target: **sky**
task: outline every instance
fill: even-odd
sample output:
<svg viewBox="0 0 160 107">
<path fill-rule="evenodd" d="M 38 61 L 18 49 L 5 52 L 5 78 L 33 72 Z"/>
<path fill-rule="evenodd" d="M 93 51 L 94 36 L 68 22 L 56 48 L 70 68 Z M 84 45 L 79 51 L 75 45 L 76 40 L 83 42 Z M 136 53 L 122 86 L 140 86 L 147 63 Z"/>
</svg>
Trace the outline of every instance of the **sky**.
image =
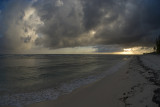
<svg viewBox="0 0 160 107">
<path fill-rule="evenodd" d="M 156 37 L 160 34 L 160 0 L 0 0 L 0 53 L 15 53 L 32 54 L 34 53 L 39 54 L 43 53 L 44 54 L 78 54 L 89 53 L 122 54 L 138 54 L 153 51 L 154 42 Z"/>
</svg>

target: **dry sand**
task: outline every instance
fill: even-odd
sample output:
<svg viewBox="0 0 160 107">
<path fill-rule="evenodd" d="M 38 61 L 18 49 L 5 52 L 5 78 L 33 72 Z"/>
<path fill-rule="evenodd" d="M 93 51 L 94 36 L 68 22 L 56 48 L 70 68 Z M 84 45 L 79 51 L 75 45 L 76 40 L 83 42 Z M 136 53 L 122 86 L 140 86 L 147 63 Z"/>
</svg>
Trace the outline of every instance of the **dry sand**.
<svg viewBox="0 0 160 107">
<path fill-rule="evenodd" d="M 139 58 L 140 57 L 134 56 L 128 63 L 119 69 L 119 71 L 115 72 L 96 82 L 82 87 L 73 91 L 72 93 L 61 96 L 56 100 L 52 101 L 46 101 L 34 104 L 25 107 L 158 107 L 158 105 L 153 102 L 152 101 L 153 96 L 154 94 L 154 90 L 158 87 L 154 83 L 149 81 L 146 77 L 146 76 L 150 77 L 148 73 L 140 63 Z"/>
</svg>

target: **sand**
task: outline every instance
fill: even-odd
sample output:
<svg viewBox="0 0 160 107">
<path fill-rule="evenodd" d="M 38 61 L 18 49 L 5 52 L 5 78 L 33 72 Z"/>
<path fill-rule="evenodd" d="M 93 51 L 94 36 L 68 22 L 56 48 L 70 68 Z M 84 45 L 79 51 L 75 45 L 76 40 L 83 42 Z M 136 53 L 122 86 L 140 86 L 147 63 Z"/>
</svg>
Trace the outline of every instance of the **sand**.
<svg viewBox="0 0 160 107">
<path fill-rule="evenodd" d="M 154 90 L 158 88 L 159 86 L 154 84 L 154 82 L 150 81 L 149 78 L 151 77 L 148 70 L 147 71 L 143 65 L 142 67 L 142 62 L 146 63 L 145 61 L 146 57 L 134 56 L 135 57 L 131 58 L 129 62 L 121 67 L 118 71 L 106 76 L 105 78 L 96 82 L 82 87 L 75 90 L 69 94 L 64 95 L 53 101 L 46 101 L 26 106 L 27 107 L 158 107 L 158 104 L 154 103 L 152 99 L 154 95 Z"/>
<path fill-rule="evenodd" d="M 88 85 L 83 86 L 75 90 L 69 94 L 65 94 L 65 95 L 58 97 L 58 99 L 51 101 L 46 101 L 33 104 L 25 106 L 26 107 L 160 107 L 160 71 L 160 56 L 156 55 L 144 55 L 142 56 L 133 56 L 125 65 L 121 66 L 117 72 L 114 72 L 106 76 L 102 79 Z M 10 107 L 8 106 L 2 106 L 5 107 Z"/>
</svg>

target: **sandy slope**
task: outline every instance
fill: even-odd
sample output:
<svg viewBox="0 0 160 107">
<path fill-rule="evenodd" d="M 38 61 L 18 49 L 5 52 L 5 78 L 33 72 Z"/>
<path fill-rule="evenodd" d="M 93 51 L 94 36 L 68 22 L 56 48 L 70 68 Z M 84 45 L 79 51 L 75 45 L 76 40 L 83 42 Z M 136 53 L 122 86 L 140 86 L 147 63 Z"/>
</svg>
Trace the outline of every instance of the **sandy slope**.
<svg viewBox="0 0 160 107">
<path fill-rule="evenodd" d="M 130 62 L 123 66 L 119 71 L 114 73 L 107 76 L 103 79 L 95 83 L 85 86 L 82 87 L 74 91 L 70 94 L 59 97 L 57 100 L 53 101 L 47 101 L 27 106 L 28 107 L 158 107 L 158 105 L 152 102 L 152 98 L 154 94 L 153 91 L 158 87 L 152 83 L 146 79 L 145 80 L 145 75 L 147 75 L 148 74 L 142 75 L 145 74 L 141 72 L 146 72 L 146 71 L 140 64 L 137 57 L 136 56 L 132 58 Z"/>
</svg>

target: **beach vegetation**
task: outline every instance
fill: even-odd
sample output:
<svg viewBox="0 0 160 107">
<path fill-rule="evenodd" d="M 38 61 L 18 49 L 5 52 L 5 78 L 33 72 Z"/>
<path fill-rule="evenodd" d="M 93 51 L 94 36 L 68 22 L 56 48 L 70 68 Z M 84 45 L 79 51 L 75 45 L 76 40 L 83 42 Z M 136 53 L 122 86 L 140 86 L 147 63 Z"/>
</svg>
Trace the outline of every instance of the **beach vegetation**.
<svg viewBox="0 0 160 107">
<path fill-rule="evenodd" d="M 160 54 L 160 34 L 156 39 L 156 47 L 154 47 L 156 53 Z"/>
</svg>

